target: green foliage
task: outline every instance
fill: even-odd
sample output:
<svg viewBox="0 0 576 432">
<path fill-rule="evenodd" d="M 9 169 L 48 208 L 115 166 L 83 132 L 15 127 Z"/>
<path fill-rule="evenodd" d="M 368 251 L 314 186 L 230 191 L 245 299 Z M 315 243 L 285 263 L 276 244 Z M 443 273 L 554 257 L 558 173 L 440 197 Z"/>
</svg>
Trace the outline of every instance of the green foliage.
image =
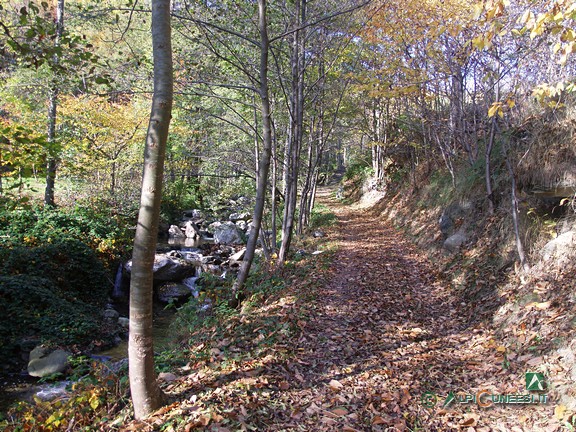
<svg viewBox="0 0 576 432">
<path fill-rule="evenodd" d="M 59 296 L 70 301 L 79 301 L 95 305 L 102 306 L 107 298 L 110 284 L 106 276 L 106 270 L 93 251 L 86 245 L 78 240 L 58 240 L 53 243 L 36 247 L 15 247 L 11 249 L 0 249 L 0 257 L 2 261 L 0 271 L 3 275 L 12 276 L 21 275 L 41 277 L 49 280 L 56 285 Z"/>
<path fill-rule="evenodd" d="M 18 357 L 17 350 L 26 348 L 20 344 L 26 340 L 35 340 L 53 345 L 68 346 L 78 345 L 86 347 L 96 340 L 108 338 L 100 320 L 100 310 L 107 300 L 111 285 L 105 267 L 91 248 L 76 239 L 66 239 L 35 247 L 20 246 L 0 248 L 0 301 L 4 306 L 4 312 L 0 319 L 0 338 L 3 342 L 0 359 L 7 361 Z"/>
<path fill-rule="evenodd" d="M 334 225 L 337 221 L 337 216 L 324 205 L 316 205 L 313 209 L 311 213 L 310 224 L 311 229 L 319 228 L 325 226 L 330 226 Z"/>
<path fill-rule="evenodd" d="M 419 208 L 426 208 L 435 205 L 443 206 L 448 204 L 452 198 L 454 189 L 452 183 L 452 179 L 449 173 L 445 170 L 436 170 L 429 178 L 428 183 L 424 186 L 422 196 L 423 198 L 418 203 Z"/>
<path fill-rule="evenodd" d="M 164 187 L 161 208 L 161 219 L 171 222 L 180 218 L 183 210 L 190 209 L 201 208 L 200 186 L 196 179 L 187 180 L 183 179 L 179 179 L 175 181 L 167 183 Z"/>
<path fill-rule="evenodd" d="M 78 240 L 87 244 L 109 259 L 114 259 L 124 252 L 121 246 L 131 238 L 131 234 L 127 228 L 129 221 L 126 216 L 116 214 L 116 218 L 110 214 L 110 206 L 100 201 L 95 201 L 89 205 L 77 206 L 73 210 L 59 209 L 47 209 L 41 206 L 6 206 L 0 209 L 0 236 L 5 246 L 10 248 L 22 245 L 32 246 L 68 240 Z"/>
<path fill-rule="evenodd" d="M 359 159 L 352 162 L 346 169 L 344 176 L 344 180 L 361 179 L 362 181 L 374 173 L 371 166 L 368 162 L 364 160 Z"/>
<path fill-rule="evenodd" d="M 97 308 L 63 293 L 54 281 L 47 278 L 30 275 L 12 275 L 8 276 L 0 276 L 0 301 L 4 306 L 3 314 L 0 315 L 0 338 L 2 342 L 2 349 L 0 353 L 0 358 L 4 362 L 14 361 L 21 343 L 26 340 L 34 340 L 53 345 L 73 345 L 77 344 L 86 345 L 103 336 L 98 318 L 100 313 Z"/>
<path fill-rule="evenodd" d="M 81 36 L 64 29 L 58 35 L 58 25 L 53 18 L 48 3 L 44 1 L 39 4 L 31 1 L 25 6 L 21 7 L 13 23 L 14 27 L 12 32 L 4 26 L 4 33 L 6 37 L 4 43 L 9 50 L 16 55 L 20 64 L 25 67 L 32 67 L 37 69 L 44 66 L 61 76 L 68 75 L 79 75 L 80 70 L 85 73 L 83 79 L 93 80 L 97 84 L 109 84 L 110 76 L 106 73 L 96 74 L 95 69 L 102 61 L 93 51 L 93 45 L 89 43 Z"/>
<path fill-rule="evenodd" d="M 89 365 L 84 365 L 88 373 L 68 388 L 69 398 L 60 398 L 50 402 L 43 402 L 38 399 L 32 402 L 20 402 L 8 412 L 7 418 L 0 422 L 0 429 L 7 431 L 22 431 L 39 430 L 43 431 L 66 430 L 92 430 L 101 429 L 96 426 L 101 422 L 110 422 L 113 416 L 119 413 L 128 403 L 128 381 L 125 371 L 113 372 L 107 365 L 102 363 L 93 362 Z"/>
</svg>

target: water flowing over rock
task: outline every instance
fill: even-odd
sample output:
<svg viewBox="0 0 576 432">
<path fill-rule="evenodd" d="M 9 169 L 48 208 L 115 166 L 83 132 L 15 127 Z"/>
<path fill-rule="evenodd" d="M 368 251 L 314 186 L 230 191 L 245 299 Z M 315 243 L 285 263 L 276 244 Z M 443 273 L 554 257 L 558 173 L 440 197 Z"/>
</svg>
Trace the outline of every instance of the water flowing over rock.
<svg viewBox="0 0 576 432">
<path fill-rule="evenodd" d="M 68 394 L 67 387 L 72 383 L 69 381 L 63 381 L 58 383 L 49 385 L 47 386 L 43 386 L 35 393 L 35 397 L 43 401 L 51 401 L 60 398 L 67 397 L 69 393 Z"/>
<path fill-rule="evenodd" d="M 112 299 L 116 299 L 124 297 L 126 293 L 124 292 L 123 285 L 123 268 L 122 264 L 120 264 L 116 273 L 113 291 L 112 294 Z"/>
<path fill-rule="evenodd" d="M 184 210 L 182 218 L 184 220 L 197 220 L 204 219 L 205 215 L 203 211 L 199 209 L 192 209 L 188 210 Z"/>
</svg>

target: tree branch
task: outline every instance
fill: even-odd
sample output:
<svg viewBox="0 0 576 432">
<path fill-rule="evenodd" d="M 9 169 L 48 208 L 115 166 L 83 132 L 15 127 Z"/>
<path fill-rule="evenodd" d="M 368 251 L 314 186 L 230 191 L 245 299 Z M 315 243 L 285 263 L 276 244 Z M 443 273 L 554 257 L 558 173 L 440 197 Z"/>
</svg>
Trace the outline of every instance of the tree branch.
<svg viewBox="0 0 576 432">
<path fill-rule="evenodd" d="M 364 2 L 342 11 L 338 11 L 320 18 L 315 21 L 307 23 L 299 27 L 293 29 L 270 39 L 271 44 L 276 41 L 292 34 L 306 28 L 314 26 L 322 22 L 329 20 L 338 16 L 346 14 L 352 12 L 365 6 L 372 2 L 372 0 L 365 0 Z"/>
</svg>

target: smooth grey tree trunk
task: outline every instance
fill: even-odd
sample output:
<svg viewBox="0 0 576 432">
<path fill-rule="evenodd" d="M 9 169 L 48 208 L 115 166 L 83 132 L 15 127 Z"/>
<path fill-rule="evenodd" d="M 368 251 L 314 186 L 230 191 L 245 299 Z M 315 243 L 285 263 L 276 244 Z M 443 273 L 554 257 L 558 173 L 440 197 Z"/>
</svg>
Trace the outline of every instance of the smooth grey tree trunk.
<svg viewBox="0 0 576 432">
<path fill-rule="evenodd" d="M 282 265 L 286 260 L 290 247 L 294 229 L 294 220 L 297 203 L 300 156 L 303 133 L 304 87 L 305 57 L 304 59 L 305 39 L 306 7 L 306 0 L 296 0 L 295 4 L 297 20 L 296 25 L 297 29 L 294 34 L 293 46 L 291 58 L 292 79 L 291 102 L 291 138 L 290 153 L 288 157 L 288 173 L 285 194 L 285 204 L 282 225 L 282 237 L 280 249 L 278 255 L 278 264 Z"/>
<path fill-rule="evenodd" d="M 48 153 L 46 165 L 46 182 L 44 198 L 44 204 L 51 207 L 55 206 L 55 183 L 57 167 L 57 163 L 53 147 L 56 140 L 56 131 L 57 109 L 59 89 L 56 80 L 56 76 L 54 76 L 52 85 L 50 90 L 48 116 Z M 64 30 L 64 14 L 65 0 L 58 0 L 56 6 L 56 34 L 55 45 L 58 46 Z M 58 56 L 54 55 L 53 61 L 56 66 L 59 60 Z"/>
<path fill-rule="evenodd" d="M 491 155 L 495 139 L 496 123 L 496 119 L 494 116 L 492 119 L 490 132 L 488 140 L 486 144 L 485 155 L 485 181 L 487 197 L 488 205 L 488 213 L 493 216 L 495 209 L 494 197 L 492 185 L 491 174 Z"/>
<path fill-rule="evenodd" d="M 510 185 L 511 213 L 515 236 L 517 251 L 521 266 L 524 273 L 528 272 L 530 269 L 530 265 L 527 259 L 522 240 L 520 229 L 520 222 L 518 216 L 519 213 L 518 202 L 516 194 L 516 184 L 515 175 L 509 155 L 508 143 L 506 142 L 506 138 L 503 136 L 505 140 L 502 144 L 502 151 L 510 177 Z M 494 122 L 497 132 L 501 135 L 499 127 L 497 122 Z"/>
<path fill-rule="evenodd" d="M 276 133 L 273 133 L 272 146 L 271 152 L 272 162 L 272 174 L 271 197 L 271 223 L 272 239 L 270 248 L 272 253 L 276 253 L 277 222 L 277 202 L 278 198 L 277 193 L 277 146 Z M 275 127 L 272 127 L 273 132 Z"/>
<path fill-rule="evenodd" d="M 173 77 L 170 12 L 170 0 L 152 0 L 152 34 L 154 65 L 154 92 L 145 148 L 140 209 L 134 243 L 133 262 L 130 289 L 129 371 L 131 395 L 134 407 L 134 412 L 137 419 L 145 417 L 163 405 L 165 398 L 157 383 L 154 368 L 154 355 L 152 331 L 153 305 L 153 266 L 157 241 L 164 163 L 173 98 Z"/>
<path fill-rule="evenodd" d="M 272 145 L 271 114 L 269 96 L 268 73 L 269 41 L 266 12 L 267 4 L 266 0 L 258 0 L 259 19 L 258 24 L 260 36 L 260 87 L 259 91 L 261 99 L 261 110 L 263 134 L 262 137 L 263 140 L 259 164 L 258 180 L 252 226 L 251 234 L 247 243 L 245 255 L 236 280 L 233 287 L 233 290 L 239 300 L 242 293 L 242 289 L 248 276 L 253 261 L 258 238 L 261 228 L 265 202 L 266 191 L 268 184 L 268 176 L 271 159 Z"/>
</svg>

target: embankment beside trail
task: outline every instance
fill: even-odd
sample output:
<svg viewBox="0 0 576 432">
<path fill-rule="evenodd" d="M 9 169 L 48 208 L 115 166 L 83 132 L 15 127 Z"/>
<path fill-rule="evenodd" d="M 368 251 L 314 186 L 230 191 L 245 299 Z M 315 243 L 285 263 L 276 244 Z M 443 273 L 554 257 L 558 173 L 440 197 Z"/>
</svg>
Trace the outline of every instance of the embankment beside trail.
<svg viewBox="0 0 576 432">
<path fill-rule="evenodd" d="M 390 186 L 381 192 L 361 193 L 362 187 L 350 180 L 346 185 L 348 196 L 368 207 L 371 217 L 388 220 L 408 235 L 429 258 L 441 278 L 450 283 L 454 291 L 467 301 L 466 320 L 470 327 L 492 328 L 494 353 L 511 373 L 522 374 L 528 371 L 543 372 L 547 379 L 547 391 L 551 401 L 551 414 L 562 424 L 573 425 L 576 421 L 576 390 L 573 385 L 576 375 L 576 339 L 573 334 L 576 326 L 576 227 L 574 209 L 568 208 L 554 216 L 552 211 L 542 216 L 547 200 L 535 204 L 535 197 L 520 198 L 520 237 L 531 269 L 525 272 L 520 264 L 508 194 L 490 216 L 485 208 L 485 197 L 474 193 L 474 189 L 455 190 L 438 173 L 419 183 L 419 189 L 407 184 L 403 187 Z M 536 207 L 526 208 L 528 202 Z"/>
</svg>

